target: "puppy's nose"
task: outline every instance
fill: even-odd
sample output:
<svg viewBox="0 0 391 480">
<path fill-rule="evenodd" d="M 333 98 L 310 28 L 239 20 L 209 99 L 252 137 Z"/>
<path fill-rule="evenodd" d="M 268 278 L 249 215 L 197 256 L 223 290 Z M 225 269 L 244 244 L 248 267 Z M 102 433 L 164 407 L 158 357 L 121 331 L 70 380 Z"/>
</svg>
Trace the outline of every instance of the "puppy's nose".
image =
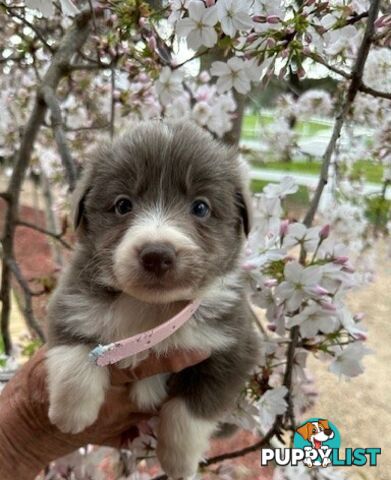
<svg viewBox="0 0 391 480">
<path fill-rule="evenodd" d="M 161 276 L 169 270 L 173 268 L 175 263 L 175 257 L 176 257 L 174 248 L 170 245 L 166 244 L 149 244 L 143 247 L 139 254 L 139 258 L 142 265 L 145 270 L 158 276 Z"/>
<path fill-rule="evenodd" d="M 332 434 L 332 430 L 330 429 L 325 429 L 324 432 L 327 436 L 330 436 Z"/>
</svg>

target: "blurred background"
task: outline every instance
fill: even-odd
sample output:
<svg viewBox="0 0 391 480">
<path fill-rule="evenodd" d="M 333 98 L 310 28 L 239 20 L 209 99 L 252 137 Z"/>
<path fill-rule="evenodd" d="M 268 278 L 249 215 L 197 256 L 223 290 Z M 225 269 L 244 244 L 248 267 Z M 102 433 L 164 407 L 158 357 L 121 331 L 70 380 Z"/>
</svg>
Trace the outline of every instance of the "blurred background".
<svg viewBox="0 0 391 480">
<path fill-rule="evenodd" d="M 322 167 L 351 78 L 351 70 L 364 34 L 370 1 L 314 2 L 314 17 L 302 31 L 297 27 L 297 45 L 283 36 L 292 34 L 292 19 L 309 17 L 303 7 L 312 2 L 300 2 L 292 17 L 288 12 L 294 2 L 255 2 L 261 10 L 251 11 L 253 24 L 245 30 L 246 45 L 256 41 L 249 35 L 263 35 L 276 57 L 258 57 L 256 82 L 252 65 L 243 70 L 252 83 L 244 93 L 233 87 L 222 91 L 213 73 L 213 63 L 230 60 L 242 39 L 225 34 L 224 23 L 216 27 L 219 38 L 217 45 L 194 49 L 185 38 L 175 38 L 175 21 L 189 13 L 187 2 L 147 2 L 131 1 L 93 2 L 96 16 L 92 18 L 87 40 L 70 55 L 54 89 L 56 102 L 39 119 L 39 132 L 34 132 L 34 148 L 24 151 L 26 132 L 34 131 L 34 103 L 39 86 L 45 83 L 45 74 L 80 9 L 89 7 L 90 2 L 0 2 L 0 189 L 0 225 L 3 232 L 3 261 L 10 199 L 6 189 L 15 177 L 15 165 L 28 161 L 23 170 L 18 215 L 13 220 L 13 257 L 19 269 L 11 269 L 9 287 L 2 282 L 2 309 L 0 347 L 0 381 L 5 382 L 44 342 L 46 304 L 71 253 L 75 240 L 70 217 L 70 193 L 93 144 L 103 138 L 114 138 L 138 120 L 189 118 L 223 142 L 236 146 L 249 164 L 252 191 L 256 199 L 267 184 L 278 184 L 286 174 L 298 184 L 297 191 L 283 200 L 284 217 L 291 222 L 302 221 L 318 184 Z M 337 237 L 349 247 L 362 285 L 347 297 L 350 308 L 366 317 L 368 347 L 375 353 L 364 358 L 365 374 L 347 381 L 337 379 L 318 358 L 308 360 L 314 384 L 313 399 L 304 416 L 329 418 L 340 429 L 343 447 L 382 447 L 378 468 L 349 468 L 347 479 L 388 480 L 391 467 L 391 439 L 386 427 L 391 421 L 389 376 L 391 328 L 389 320 L 391 311 L 390 243 L 391 169 L 391 79 L 390 14 L 388 2 L 379 2 L 378 33 L 367 58 L 361 81 L 368 88 L 359 90 L 353 103 L 347 108 L 339 140 L 333 152 L 316 218 L 331 225 Z M 259 469 L 259 453 L 255 453 L 212 471 L 202 478 L 272 479 L 274 469 Z M 114 453 L 102 450 L 87 459 L 84 452 L 68 462 L 76 464 L 107 465 L 89 478 L 117 478 L 108 466 Z M 230 440 L 215 442 L 210 455 L 236 449 L 254 440 L 254 434 L 241 432 Z M 308 32 L 313 25 L 320 26 L 321 52 L 314 50 L 315 31 Z M 148 463 L 143 463 L 139 478 L 152 478 Z M 328 15 L 334 16 L 341 23 L 327 30 Z M 268 18 L 268 29 L 257 29 L 262 15 Z M 267 329 L 264 309 L 257 310 L 261 323 Z M 215 2 L 204 1 L 201 8 L 212 8 Z M 249 3 L 237 2 L 238 8 L 249 9 Z M 383 95 L 370 95 L 368 89 L 379 92 Z M 242 62 L 254 60 L 248 54 Z"/>
</svg>

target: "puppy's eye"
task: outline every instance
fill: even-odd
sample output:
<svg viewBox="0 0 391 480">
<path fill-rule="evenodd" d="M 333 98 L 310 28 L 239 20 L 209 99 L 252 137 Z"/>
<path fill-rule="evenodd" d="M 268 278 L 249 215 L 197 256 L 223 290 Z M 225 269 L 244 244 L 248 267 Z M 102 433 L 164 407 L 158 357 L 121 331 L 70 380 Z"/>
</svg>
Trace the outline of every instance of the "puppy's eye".
<svg viewBox="0 0 391 480">
<path fill-rule="evenodd" d="M 191 209 L 191 213 L 195 216 L 200 218 L 204 218 L 208 215 L 210 211 L 210 207 L 209 206 L 205 201 L 201 200 L 195 200 L 192 204 Z"/>
<path fill-rule="evenodd" d="M 130 199 L 126 197 L 121 197 L 116 200 L 115 207 L 115 212 L 119 215 L 125 215 L 130 212 L 131 212 L 133 207 L 132 203 Z"/>
</svg>

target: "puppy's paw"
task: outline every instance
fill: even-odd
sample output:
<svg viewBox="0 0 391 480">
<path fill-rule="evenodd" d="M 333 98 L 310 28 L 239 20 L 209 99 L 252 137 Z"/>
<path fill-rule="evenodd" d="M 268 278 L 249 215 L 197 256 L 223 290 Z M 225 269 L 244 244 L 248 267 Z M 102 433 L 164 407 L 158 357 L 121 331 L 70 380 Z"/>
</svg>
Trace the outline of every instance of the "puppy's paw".
<svg viewBox="0 0 391 480">
<path fill-rule="evenodd" d="M 190 451 L 182 447 L 180 449 L 178 445 L 174 445 L 170 442 L 166 443 L 159 440 L 157 448 L 157 455 L 162 468 L 169 478 L 173 480 L 191 479 L 195 477 L 198 467 L 199 458 Z"/>
<path fill-rule="evenodd" d="M 49 411 L 49 420 L 64 433 L 79 433 L 92 424 L 97 419 L 100 408 L 104 401 L 105 393 L 109 383 L 109 375 L 107 369 L 99 367 L 90 362 L 88 355 L 88 347 L 79 345 L 70 347 L 66 346 L 56 347 L 48 351 L 47 358 L 49 397 L 50 402 Z"/>
<path fill-rule="evenodd" d="M 167 396 L 166 386 L 168 375 L 164 374 L 161 374 L 143 379 L 136 382 L 132 385 L 130 392 L 130 397 L 133 403 L 142 411 L 153 411 L 161 405 Z"/>
<path fill-rule="evenodd" d="M 79 433 L 89 426 L 94 423 L 97 418 L 102 402 L 98 402 L 94 399 L 92 400 L 84 401 L 82 405 L 76 404 L 72 401 L 62 401 L 52 399 L 54 400 L 50 404 L 48 416 L 52 424 L 53 424 L 64 433 L 70 433 L 74 434 Z M 77 391 L 74 393 L 75 397 L 79 397 Z"/>
<path fill-rule="evenodd" d="M 202 457 L 203 452 L 208 448 L 209 439 L 216 426 L 216 422 L 195 417 L 189 409 L 183 399 L 175 398 L 163 405 L 160 415 L 160 420 L 158 434 L 157 455 L 163 469 L 169 477 L 176 480 L 189 478 L 193 478 L 196 474 L 198 469 L 198 464 Z"/>
</svg>

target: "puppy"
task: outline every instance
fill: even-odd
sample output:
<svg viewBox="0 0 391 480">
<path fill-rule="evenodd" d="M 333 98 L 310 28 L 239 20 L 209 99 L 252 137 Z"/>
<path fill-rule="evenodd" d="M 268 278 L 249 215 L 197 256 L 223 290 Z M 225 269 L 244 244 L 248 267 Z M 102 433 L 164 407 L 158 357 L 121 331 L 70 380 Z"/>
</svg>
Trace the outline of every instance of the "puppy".
<svg viewBox="0 0 391 480">
<path fill-rule="evenodd" d="M 325 442 L 334 438 L 334 431 L 330 428 L 328 420 L 324 419 L 319 419 L 318 421 L 308 422 L 295 430 L 300 434 L 304 439 L 311 443 L 312 448 L 318 450 L 325 448 L 328 448 L 323 446 L 323 442 Z M 326 468 L 331 463 L 331 459 L 326 457 L 321 461 L 317 459 L 314 463 L 309 457 L 304 460 L 304 464 L 311 468 L 314 465 L 321 465 Z"/>
<path fill-rule="evenodd" d="M 257 343 L 239 264 L 244 241 L 250 227 L 249 198 L 244 170 L 234 151 L 218 143 L 195 124 L 150 122 L 137 124 L 130 132 L 112 144 L 99 147 L 86 167 L 76 191 L 75 223 L 78 234 L 78 244 L 70 267 L 63 275 L 49 305 L 49 347 L 47 361 L 50 402 L 49 418 L 61 431 L 74 433 L 82 431 L 96 420 L 109 383 L 108 368 L 96 366 L 89 358 L 90 349 L 97 345 L 114 342 L 157 326 L 177 313 L 191 300 L 200 299 L 202 304 L 191 319 L 171 336 L 152 349 L 160 355 L 173 348 L 211 350 L 211 357 L 195 366 L 169 376 L 159 375 L 133 383 L 129 398 L 142 410 L 160 409 L 157 454 L 163 469 L 172 478 L 190 477 L 196 473 L 198 464 L 218 423 L 233 405 L 256 361 Z M 120 363 L 121 367 L 134 366 L 147 355 L 139 354 Z"/>
</svg>

